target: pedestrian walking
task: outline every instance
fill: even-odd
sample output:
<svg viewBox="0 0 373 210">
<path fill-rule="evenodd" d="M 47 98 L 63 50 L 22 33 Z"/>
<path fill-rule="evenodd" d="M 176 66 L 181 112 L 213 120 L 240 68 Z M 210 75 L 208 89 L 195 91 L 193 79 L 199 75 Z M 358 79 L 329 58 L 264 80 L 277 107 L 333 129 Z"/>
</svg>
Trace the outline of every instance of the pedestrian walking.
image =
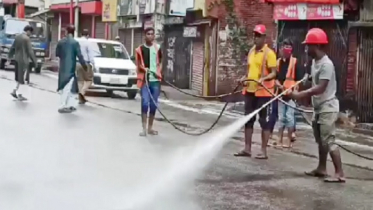
<svg viewBox="0 0 373 210">
<path fill-rule="evenodd" d="M 114 40 L 120 42 L 121 41 L 119 36 L 116 36 Z"/>
<path fill-rule="evenodd" d="M 259 108 L 270 100 L 274 91 L 276 72 L 276 53 L 265 44 L 266 34 L 266 29 L 265 25 L 256 25 L 253 31 L 254 35 L 254 46 L 250 51 L 248 55 L 248 70 L 247 75 L 242 78 L 241 81 L 246 88 L 244 88 L 243 92 L 245 100 L 245 114 L 247 115 Z M 268 106 L 259 112 L 259 120 L 262 130 L 262 141 L 261 152 L 254 158 L 261 159 L 268 159 L 267 152 L 267 146 L 270 134 L 270 126 L 269 119 L 271 112 L 271 106 Z M 254 117 L 245 124 L 245 148 L 241 151 L 233 155 L 236 156 L 251 156 L 251 151 L 253 130 L 253 126 L 256 118 Z M 271 91 L 272 94 L 262 87 L 255 81 L 246 82 L 247 79 L 251 79 L 256 80 Z"/>
<path fill-rule="evenodd" d="M 285 39 L 282 44 L 280 49 L 281 53 L 281 57 L 277 60 L 277 64 L 278 72 L 276 82 L 276 86 L 279 90 L 281 94 L 281 92 L 290 88 L 298 81 L 302 79 L 304 75 L 301 70 L 301 66 L 297 59 L 293 54 L 293 42 L 289 39 Z M 275 145 L 280 146 L 284 148 L 288 148 L 292 147 L 292 140 L 294 131 L 295 123 L 295 110 L 291 106 L 295 107 L 295 102 L 291 99 L 287 93 L 286 93 L 280 98 L 284 101 L 291 105 L 289 106 L 287 105 L 280 101 L 278 102 L 279 122 L 278 139 Z M 283 141 L 283 135 L 285 127 L 287 130 L 287 141 L 285 144 Z"/>
<path fill-rule="evenodd" d="M 16 87 L 11 94 L 14 98 L 23 101 L 28 100 L 23 95 L 18 92 L 21 92 L 20 88 L 25 82 L 28 77 L 28 73 L 29 69 L 30 61 L 36 66 L 36 58 L 32 46 L 30 38 L 29 38 L 33 31 L 33 29 L 30 25 L 24 27 L 24 32 L 16 36 L 14 41 L 9 52 L 9 58 L 14 56 L 15 64 L 15 81 L 17 82 Z"/>
<path fill-rule="evenodd" d="M 308 97 L 311 97 L 314 111 L 312 126 L 315 138 L 318 145 L 319 157 L 319 162 L 316 169 L 306 173 L 306 175 L 317 177 L 327 177 L 327 155 L 330 154 L 335 170 L 335 175 L 324 179 L 325 182 L 336 182 L 340 183 L 346 181 L 342 167 L 341 155 L 338 147 L 335 143 L 336 122 L 338 118 L 339 108 L 339 102 L 336 97 L 337 87 L 335 68 L 333 63 L 326 54 L 325 50 L 328 43 L 328 38 L 325 32 L 322 29 L 314 28 L 309 30 L 303 43 L 306 45 L 308 55 L 313 58 L 311 67 L 312 87 L 306 90 L 299 92 L 295 90 L 290 95 L 290 97 L 296 100 Z"/>
<path fill-rule="evenodd" d="M 78 91 L 76 73 L 76 63 L 77 57 L 84 70 L 88 70 L 86 64 L 80 50 L 80 46 L 78 42 L 74 38 L 75 27 L 72 24 L 66 27 L 67 36 L 60 40 L 57 45 L 56 50 L 56 55 L 59 59 L 59 64 L 58 87 L 57 91 L 61 94 L 61 104 L 58 110 L 61 113 L 70 113 L 76 110 L 76 101 Z"/>
<path fill-rule="evenodd" d="M 92 84 L 93 82 L 93 71 L 92 67 L 94 64 L 94 53 L 90 43 L 88 41 L 89 37 L 89 33 L 88 29 L 84 29 L 82 33 L 82 38 L 87 41 L 82 41 L 78 44 L 80 44 L 80 50 L 84 60 L 87 64 L 87 68 L 86 71 L 80 63 L 76 63 L 76 67 L 78 80 L 79 96 L 79 104 L 85 104 L 87 101 L 85 97 L 86 93 L 86 92 Z"/>
<path fill-rule="evenodd" d="M 143 129 L 139 136 L 153 135 L 157 135 L 159 133 L 153 129 L 153 124 L 157 108 L 158 98 L 160 94 L 161 88 L 160 84 L 162 76 L 161 73 L 161 67 L 162 55 L 159 44 L 154 43 L 155 33 L 154 28 L 146 28 L 145 31 L 145 43 L 139 46 L 136 50 L 137 81 L 137 85 L 140 89 L 141 99 L 141 109 L 142 127 Z M 148 88 L 145 82 L 146 78 L 148 81 Z"/>
</svg>

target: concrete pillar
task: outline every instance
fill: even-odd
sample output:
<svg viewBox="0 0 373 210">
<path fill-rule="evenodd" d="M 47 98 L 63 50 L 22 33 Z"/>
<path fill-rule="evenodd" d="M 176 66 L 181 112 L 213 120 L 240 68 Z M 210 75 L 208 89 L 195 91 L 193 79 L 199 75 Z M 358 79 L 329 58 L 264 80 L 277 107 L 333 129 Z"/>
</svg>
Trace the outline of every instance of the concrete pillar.
<svg viewBox="0 0 373 210">
<path fill-rule="evenodd" d="M 131 52 L 130 53 L 132 57 L 134 54 L 134 47 L 135 49 L 134 42 L 134 31 L 135 31 L 133 27 L 131 30 L 131 50 L 130 48 Z"/>
<path fill-rule="evenodd" d="M 59 17 L 58 28 L 58 40 L 62 39 L 61 38 L 61 34 L 62 30 L 61 31 L 62 24 L 61 26 L 62 22 L 62 17 L 61 13 L 58 13 Z"/>
<path fill-rule="evenodd" d="M 92 15 L 92 19 L 91 24 L 92 22 L 91 29 L 91 37 L 94 38 L 95 38 L 96 34 L 95 31 L 96 33 L 96 18 L 95 20 L 96 16 L 94 15 Z"/>
</svg>

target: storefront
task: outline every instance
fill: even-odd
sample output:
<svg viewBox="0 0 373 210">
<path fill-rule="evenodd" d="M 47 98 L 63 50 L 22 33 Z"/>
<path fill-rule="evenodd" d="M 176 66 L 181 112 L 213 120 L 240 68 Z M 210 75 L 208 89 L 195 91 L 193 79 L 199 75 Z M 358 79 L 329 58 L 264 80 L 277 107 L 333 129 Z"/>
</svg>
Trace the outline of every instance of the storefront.
<svg viewBox="0 0 373 210">
<path fill-rule="evenodd" d="M 101 21 L 102 5 L 102 1 L 90 1 L 88 2 L 83 2 L 79 3 L 80 12 L 79 15 L 79 22 L 77 30 L 79 37 L 83 29 L 87 29 L 90 33 L 91 37 L 98 38 L 105 38 L 105 24 Z M 56 4 L 50 6 L 51 12 L 55 13 L 51 28 L 52 32 L 51 47 L 52 54 L 52 58 L 56 57 L 55 56 L 55 48 L 59 39 L 63 38 L 65 35 L 65 28 L 70 22 L 69 10 L 70 10 L 70 3 L 66 3 L 62 4 Z"/>
<path fill-rule="evenodd" d="M 316 27 L 321 28 L 327 33 L 329 40 L 329 44 L 327 48 L 327 53 L 333 62 L 337 70 L 338 91 L 337 93 L 338 97 L 343 97 L 345 92 L 346 84 L 346 75 L 348 44 L 347 42 L 348 38 L 348 21 L 344 19 L 344 4 L 315 4 L 293 3 L 274 3 L 273 15 L 274 19 L 278 21 L 278 31 L 277 44 L 280 44 L 283 39 L 292 39 L 294 46 L 294 54 L 303 65 L 305 67 L 301 71 L 309 72 L 310 65 L 302 43 L 309 29 Z M 306 105 L 310 101 L 304 102 Z"/>
</svg>

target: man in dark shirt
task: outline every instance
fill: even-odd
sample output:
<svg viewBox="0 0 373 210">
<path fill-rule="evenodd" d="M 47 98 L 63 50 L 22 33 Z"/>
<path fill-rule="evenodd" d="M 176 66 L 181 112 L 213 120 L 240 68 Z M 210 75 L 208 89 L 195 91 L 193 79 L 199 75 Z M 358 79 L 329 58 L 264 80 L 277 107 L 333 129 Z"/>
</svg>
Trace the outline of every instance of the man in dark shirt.
<svg viewBox="0 0 373 210">
<path fill-rule="evenodd" d="M 293 45 L 292 41 L 288 39 L 285 39 L 282 44 L 280 51 L 281 56 L 278 60 L 278 72 L 277 76 L 276 85 L 280 92 L 285 90 L 289 88 L 293 85 L 298 81 L 302 79 L 304 74 L 301 70 L 301 66 L 297 59 L 292 55 Z M 279 101 L 278 107 L 279 117 L 279 136 L 278 140 L 277 145 L 282 147 L 287 148 L 291 147 L 291 143 L 292 141 L 295 128 L 295 110 L 289 106 Z M 294 101 L 286 93 L 282 98 L 282 100 L 295 107 Z M 283 132 L 286 127 L 288 131 L 288 144 L 283 144 Z"/>
<path fill-rule="evenodd" d="M 137 84 L 140 89 L 141 96 L 142 124 L 143 130 L 140 134 L 140 136 L 152 135 L 156 135 L 159 133 L 153 129 L 153 124 L 155 115 L 157 108 L 158 98 L 160 94 L 161 89 L 160 82 L 162 77 L 161 74 L 161 66 L 162 56 L 159 44 L 154 43 L 155 30 L 152 28 L 146 28 L 145 31 L 145 43 L 139 46 L 136 50 L 137 79 L 138 80 Z M 149 81 L 148 82 L 148 88 L 146 85 L 145 80 Z M 148 118 L 148 112 L 149 114 L 149 121 Z"/>
</svg>

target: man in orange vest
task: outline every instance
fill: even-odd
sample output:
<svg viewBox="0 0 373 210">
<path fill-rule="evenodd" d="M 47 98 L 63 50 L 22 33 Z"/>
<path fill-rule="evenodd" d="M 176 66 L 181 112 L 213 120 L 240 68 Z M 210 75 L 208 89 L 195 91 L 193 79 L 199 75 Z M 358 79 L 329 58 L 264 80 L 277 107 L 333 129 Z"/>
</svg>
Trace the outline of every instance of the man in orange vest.
<svg viewBox="0 0 373 210">
<path fill-rule="evenodd" d="M 339 110 L 339 102 L 336 96 L 337 88 L 336 74 L 334 65 L 325 52 L 325 47 L 328 43 L 328 38 L 325 32 L 322 29 L 314 28 L 309 30 L 303 43 L 307 46 L 307 52 L 309 56 L 313 58 L 311 67 L 312 87 L 301 92 L 293 91 L 289 96 L 296 100 L 303 98 L 311 97 L 314 110 L 313 121 L 312 126 L 315 138 L 318 144 L 319 156 L 319 163 L 316 169 L 306 173 L 306 175 L 317 177 L 327 177 L 327 155 L 330 154 L 335 170 L 335 176 L 324 179 L 325 182 L 332 182 L 343 183 L 346 181 L 342 167 L 341 155 L 338 147 L 335 143 L 336 122 L 338 118 Z"/>
<path fill-rule="evenodd" d="M 291 40 L 285 39 L 282 44 L 282 46 L 280 49 L 281 53 L 281 57 L 277 61 L 277 66 L 278 70 L 276 82 L 277 89 L 281 92 L 291 87 L 298 81 L 302 79 L 304 75 L 301 71 L 300 62 L 292 55 L 293 49 L 293 44 Z M 285 148 L 291 148 L 292 136 L 294 132 L 295 123 L 295 110 L 280 101 L 278 103 L 278 111 L 279 115 L 278 119 L 279 129 L 279 137 L 276 143 L 277 146 L 281 146 Z M 293 102 L 287 93 L 281 99 L 293 106 L 295 106 L 294 100 Z M 287 144 L 283 144 L 283 133 L 285 128 L 287 128 L 288 134 L 288 140 Z"/>
<path fill-rule="evenodd" d="M 276 76 L 276 53 L 265 44 L 266 34 L 266 29 L 265 25 L 260 24 L 255 26 L 254 31 L 254 44 L 255 44 L 248 54 L 248 70 L 247 75 L 240 80 L 246 88 L 244 88 L 243 92 L 245 100 L 245 114 L 249 114 L 256 110 L 271 99 L 272 95 L 260 85 L 256 82 L 252 81 L 247 82 L 244 80 L 251 79 L 256 80 L 264 86 L 274 93 L 274 89 L 275 83 L 274 79 Z M 259 120 L 262 130 L 262 141 L 261 152 L 255 157 L 258 159 L 268 159 L 267 152 L 267 145 L 270 134 L 270 126 L 268 122 L 270 114 L 270 106 L 268 106 L 259 112 Z M 245 126 L 245 148 L 240 152 L 235 154 L 235 156 L 242 156 L 251 157 L 251 150 L 253 130 L 253 126 L 256 119 L 253 117 Z"/>
<path fill-rule="evenodd" d="M 162 55 L 159 44 L 154 43 L 155 34 L 155 30 L 152 28 L 145 28 L 145 43 L 139 46 L 136 50 L 137 81 L 137 85 L 140 89 L 141 99 L 141 109 L 142 127 L 143 129 L 139 136 L 153 135 L 157 135 L 159 133 L 153 129 L 153 124 L 157 108 L 158 98 L 160 94 L 161 86 L 160 82 L 162 77 L 161 74 L 161 65 Z M 146 78 L 148 81 L 149 87 L 146 86 Z M 148 117 L 148 112 L 149 114 L 149 120 Z"/>
</svg>

